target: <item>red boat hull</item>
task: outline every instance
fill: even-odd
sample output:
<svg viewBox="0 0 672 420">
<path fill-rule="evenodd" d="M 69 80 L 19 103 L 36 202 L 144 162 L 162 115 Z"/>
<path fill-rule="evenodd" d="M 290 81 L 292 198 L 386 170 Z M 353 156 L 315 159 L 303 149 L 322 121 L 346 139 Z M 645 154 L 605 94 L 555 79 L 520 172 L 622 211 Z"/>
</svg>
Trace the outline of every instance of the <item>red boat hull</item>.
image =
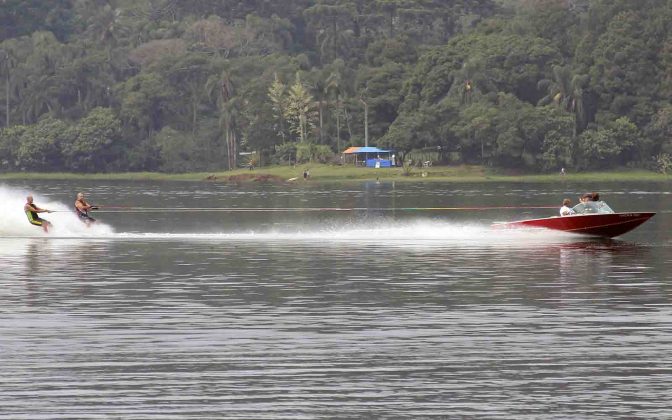
<svg viewBox="0 0 672 420">
<path fill-rule="evenodd" d="M 606 237 L 614 237 L 622 235 L 632 230 L 648 220 L 656 214 L 653 212 L 641 212 L 639 213 L 625 213 L 595 214 L 577 215 L 526 220 L 497 224 L 496 227 L 501 228 L 542 228 L 586 235 Z"/>
</svg>

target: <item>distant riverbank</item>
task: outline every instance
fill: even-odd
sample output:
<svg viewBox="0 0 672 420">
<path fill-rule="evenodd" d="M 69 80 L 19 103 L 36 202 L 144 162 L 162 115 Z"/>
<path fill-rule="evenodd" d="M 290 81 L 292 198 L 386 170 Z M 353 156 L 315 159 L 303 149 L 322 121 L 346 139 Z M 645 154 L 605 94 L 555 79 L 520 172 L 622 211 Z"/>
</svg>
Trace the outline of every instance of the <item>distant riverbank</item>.
<svg viewBox="0 0 672 420">
<path fill-rule="evenodd" d="M 329 182 L 368 181 L 433 182 L 558 182 L 562 181 L 587 182 L 654 181 L 671 181 L 672 176 L 645 170 L 626 170 L 603 172 L 590 172 L 568 173 L 562 176 L 558 173 L 546 174 L 519 174 L 491 169 L 478 166 L 435 166 L 427 168 L 414 168 L 407 170 L 400 168 L 384 168 L 380 169 L 314 164 L 291 166 L 272 166 L 252 169 L 240 169 L 233 171 L 205 172 L 175 174 L 154 172 L 108 173 L 85 174 L 77 173 L 52 173 L 18 172 L 0 174 L 0 180 L 82 179 L 95 180 L 179 181 L 192 181 L 242 183 L 250 182 L 265 183 L 304 183 L 304 171 L 307 171 L 306 182 Z"/>
</svg>

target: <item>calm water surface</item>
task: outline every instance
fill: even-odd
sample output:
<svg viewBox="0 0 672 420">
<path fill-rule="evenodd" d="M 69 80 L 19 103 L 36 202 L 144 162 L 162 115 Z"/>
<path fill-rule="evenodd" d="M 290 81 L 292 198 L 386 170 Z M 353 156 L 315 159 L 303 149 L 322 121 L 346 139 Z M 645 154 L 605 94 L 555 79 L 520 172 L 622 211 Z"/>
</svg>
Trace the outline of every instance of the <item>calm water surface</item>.
<svg viewBox="0 0 672 420">
<path fill-rule="evenodd" d="M 58 227 L 48 238 L 26 224 L 20 206 L 27 191 L 34 192 L 39 205 L 66 210 L 76 191 L 83 190 L 98 204 L 167 208 L 190 207 L 362 207 L 371 208 L 554 205 L 595 187 L 577 184 L 377 184 L 270 186 L 231 186 L 205 183 L 15 182 L 1 185 L 0 270 L 0 419 L 121 418 L 125 419 L 228 418 L 234 419 L 319 418 L 672 418 L 672 285 L 672 199 L 668 184 L 623 183 L 600 186 L 600 194 L 616 211 L 659 211 L 651 221 L 617 240 L 600 240 L 555 233 L 491 231 L 490 222 L 551 215 L 555 210 L 292 212 L 98 212 L 102 225 L 87 230 L 67 212 L 47 215 Z"/>
</svg>

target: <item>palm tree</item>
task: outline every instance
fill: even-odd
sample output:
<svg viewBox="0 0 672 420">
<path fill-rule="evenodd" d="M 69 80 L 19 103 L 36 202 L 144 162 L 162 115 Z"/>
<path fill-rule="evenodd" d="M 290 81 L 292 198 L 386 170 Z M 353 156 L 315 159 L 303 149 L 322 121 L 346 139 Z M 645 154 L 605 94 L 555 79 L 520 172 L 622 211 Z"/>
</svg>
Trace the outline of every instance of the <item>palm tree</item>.
<svg viewBox="0 0 672 420">
<path fill-rule="evenodd" d="M 327 79 L 327 97 L 333 99 L 334 103 L 334 112 L 336 119 L 337 143 L 337 150 L 340 154 L 341 149 L 340 140 L 341 117 L 343 112 L 343 103 L 342 98 L 343 90 L 341 84 L 341 73 L 337 70 L 333 71 Z"/>
<path fill-rule="evenodd" d="M 274 117 L 279 121 L 279 128 L 277 133 L 281 136 L 283 145 L 286 141 L 285 120 L 287 105 L 286 85 L 281 81 L 275 72 L 273 82 L 269 88 L 268 93 L 269 99 L 271 100 Z"/>
<path fill-rule="evenodd" d="M 5 126 L 10 127 L 10 106 L 11 84 L 13 70 L 17 67 L 18 61 L 12 48 L 6 46 L 1 49 L 0 50 L 1 70 L 5 77 L 5 95 L 6 117 Z"/>
<path fill-rule="evenodd" d="M 22 91 L 22 95 L 20 108 L 22 112 L 24 123 L 33 123 L 37 121 L 39 117 L 45 113 L 51 113 L 57 111 L 59 105 L 56 93 L 57 91 L 56 80 L 54 76 L 46 75 L 29 77 L 27 87 Z"/>
<path fill-rule="evenodd" d="M 365 140 L 365 147 L 368 147 L 368 138 L 369 140 L 368 131 L 368 103 L 361 97 L 360 96 L 359 101 L 363 104 L 364 108 L 364 120 Z"/>
<path fill-rule="evenodd" d="M 575 115 L 575 136 L 584 131 L 590 119 L 585 104 L 585 100 L 589 77 L 584 75 L 573 74 L 569 66 L 553 66 L 553 79 L 543 79 L 538 82 L 538 88 L 541 90 L 546 90 L 547 94 L 537 103 L 540 105 L 547 105 L 552 103 L 564 110 Z"/>
<path fill-rule="evenodd" d="M 16 72 L 12 77 L 19 103 L 19 109 L 22 115 L 23 123 L 35 122 L 43 113 L 57 111 L 59 106 L 58 95 L 59 84 L 56 75 L 62 61 L 62 46 L 51 32 L 34 32 L 25 46 L 27 53 L 23 67 L 24 71 Z"/>
<path fill-rule="evenodd" d="M 206 89 L 209 97 L 215 99 L 220 116 L 219 121 L 220 127 L 224 133 L 227 150 L 228 169 L 233 171 L 237 166 L 237 150 L 238 138 L 237 134 L 238 102 L 234 96 L 234 87 L 232 82 L 230 73 L 225 69 L 218 77 L 211 77 L 206 83 Z"/>
<path fill-rule="evenodd" d="M 313 122 L 315 118 L 314 99 L 301 81 L 299 73 L 297 71 L 295 83 L 289 88 L 288 97 L 288 106 L 286 110 L 288 120 L 292 131 L 299 136 L 299 141 L 306 144 L 308 137 L 308 129 L 315 126 Z"/>
<path fill-rule="evenodd" d="M 88 29 L 96 41 L 100 42 L 105 48 L 108 60 L 112 61 L 112 50 L 116 47 L 119 37 L 124 33 L 124 29 L 120 23 L 121 13 L 120 9 L 114 9 L 108 2 L 96 15 L 93 22 Z"/>
<path fill-rule="evenodd" d="M 324 144 L 323 127 L 323 110 L 324 106 L 327 102 L 328 98 L 328 85 L 325 80 L 321 79 L 321 75 L 318 75 L 318 79 L 314 82 L 313 87 L 313 95 L 316 97 L 317 101 L 316 100 L 319 116 L 319 136 L 320 144 Z"/>
<path fill-rule="evenodd" d="M 317 4 L 304 11 L 304 16 L 309 23 L 316 31 L 315 40 L 320 52 L 320 59 L 323 64 L 330 62 L 337 56 L 348 56 L 348 48 L 351 44 L 354 37 L 354 31 L 351 29 L 352 23 L 356 19 L 351 10 L 347 7 L 339 5 Z"/>
<path fill-rule="evenodd" d="M 365 147 L 368 147 L 368 142 L 369 138 L 368 131 L 368 114 L 369 106 L 367 101 L 368 99 L 367 91 L 368 93 L 368 84 L 365 84 L 363 88 L 359 91 L 359 102 L 361 102 L 363 106 L 364 114 L 364 121 Z"/>
</svg>

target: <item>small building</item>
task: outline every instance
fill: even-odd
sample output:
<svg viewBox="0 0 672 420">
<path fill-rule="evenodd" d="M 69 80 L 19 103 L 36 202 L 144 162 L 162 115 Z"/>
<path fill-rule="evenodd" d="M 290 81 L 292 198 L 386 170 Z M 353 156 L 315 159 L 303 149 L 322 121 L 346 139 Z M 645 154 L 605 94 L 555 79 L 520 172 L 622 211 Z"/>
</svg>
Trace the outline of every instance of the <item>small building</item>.
<svg viewBox="0 0 672 420">
<path fill-rule="evenodd" d="M 376 147 L 350 147 L 342 152 L 344 163 L 354 163 L 355 166 L 361 166 L 377 168 L 392 167 L 396 166 L 396 156 L 393 151 L 389 150 L 380 149 Z"/>
</svg>

